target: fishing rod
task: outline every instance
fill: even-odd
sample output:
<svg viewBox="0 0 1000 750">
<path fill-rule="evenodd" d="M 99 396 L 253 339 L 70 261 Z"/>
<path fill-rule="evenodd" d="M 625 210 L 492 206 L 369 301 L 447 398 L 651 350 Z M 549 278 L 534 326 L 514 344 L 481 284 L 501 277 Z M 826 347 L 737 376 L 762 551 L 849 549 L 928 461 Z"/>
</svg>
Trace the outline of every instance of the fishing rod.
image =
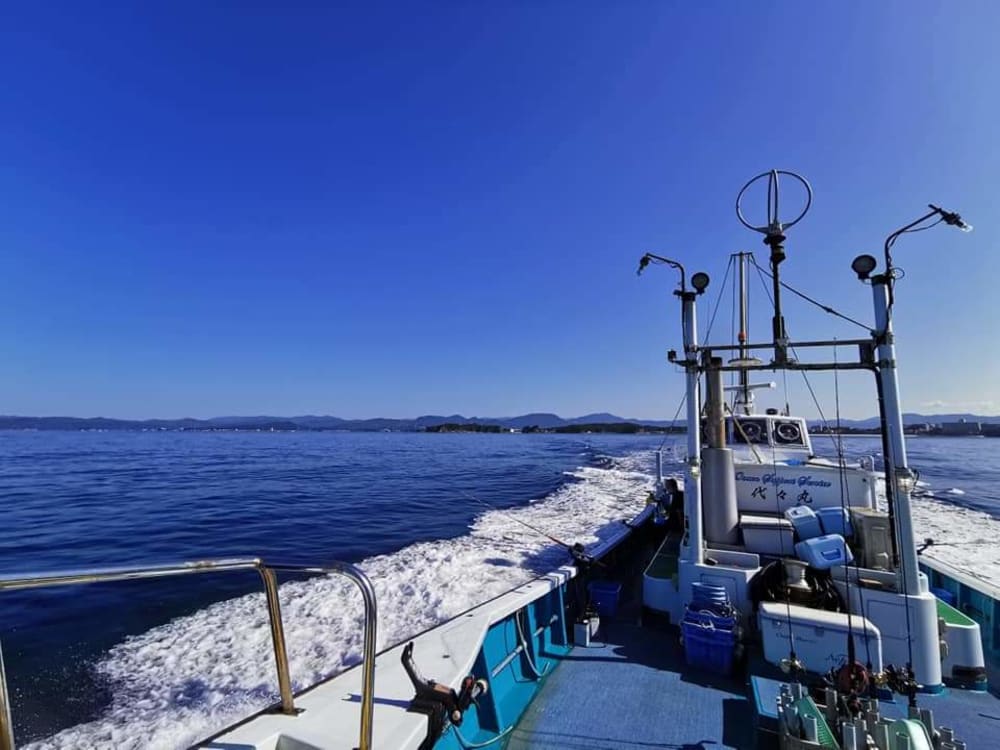
<svg viewBox="0 0 1000 750">
<path fill-rule="evenodd" d="M 494 511 L 542 536 L 567 550 L 574 559 L 585 564 L 594 564 L 604 567 L 603 563 L 586 554 L 584 545 L 578 542 L 572 545 L 518 518 L 509 512 L 499 508 L 485 501 L 480 499 L 460 488 L 456 488 L 465 497 L 490 510 Z"/>
<path fill-rule="evenodd" d="M 938 542 L 928 536 L 921 545 L 917 549 L 918 556 L 930 547 L 947 546 L 959 546 L 983 544 L 992 544 L 997 540 L 989 540 L 985 539 L 945 542 Z"/>
</svg>

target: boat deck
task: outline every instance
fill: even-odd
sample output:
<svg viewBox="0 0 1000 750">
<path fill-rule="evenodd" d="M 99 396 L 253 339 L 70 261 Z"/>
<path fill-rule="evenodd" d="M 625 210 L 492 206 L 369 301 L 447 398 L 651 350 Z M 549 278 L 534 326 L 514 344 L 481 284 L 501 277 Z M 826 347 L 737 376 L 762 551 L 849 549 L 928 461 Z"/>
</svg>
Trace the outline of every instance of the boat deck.
<svg viewBox="0 0 1000 750">
<path fill-rule="evenodd" d="M 575 647 L 552 673 L 509 737 L 508 750 L 589 750 L 593 749 L 622 750 L 661 748 L 668 750 L 751 750 L 757 747 L 754 708 L 750 700 L 747 679 L 741 675 L 726 679 L 687 667 L 676 631 L 647 628 L 622 620 L 604 624 L 600 636 L 607 639 L 589 648 Z M 993 693 L 947 689 L 941 694 L 919 696 L 919 706 L 933 710 L 936 725 L 956 727 L 970 749 L 994 747 L 1000 728 L 1000 696 Z M 906 716 L 906 698 L 897 695 L 893 701 L 881 701 L 882 713 L 889 718 Z M 772 678 L 779 676 L 766 664 L 752 670 Z"/>
<path fill-rule="evenodd" d="M 687 667 L 675 632 L 649 629 L 621 621 L 603 624 L 600 636 L 608 639 L 589 648 L 575 647 L 552 674 L 509 737 L 509 750 L 560 748 L 567 750 L 654 748 L 673 750 L 748 750 L 753 747 L 752 710 L 742 678 L 713 677 Z"/>
</svg>

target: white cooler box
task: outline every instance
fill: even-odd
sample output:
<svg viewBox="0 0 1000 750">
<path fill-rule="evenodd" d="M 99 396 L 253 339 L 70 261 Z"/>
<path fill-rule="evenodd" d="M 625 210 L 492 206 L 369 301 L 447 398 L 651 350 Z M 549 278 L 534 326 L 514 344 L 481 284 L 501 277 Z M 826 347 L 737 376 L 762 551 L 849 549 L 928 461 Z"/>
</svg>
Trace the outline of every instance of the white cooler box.
<svg viewBox="0 0 1000 750">
<path fill-rule="evenodd" d="M 780 664 L 790 654 L 789 626 L 792 634 L 796 656 L 810 672 L 823 674 L 848 662 L 848 614 L 817 610 L 781 602 L 767 602 L 760 605 L 759 624 L 762 635 L 765 659 L 772 664 Z M 881 633 L 876 626 L 860 615 L 854 614 L 849 617 L 854 639 L 856 660 L 865 665 L 870 657 L 873 671 L 882 671 Z"/>
<path fill-rule="evenodd" d="M 739 518 L 739 522 L 742 533 L 746 551 L 763 555 L 774 556 L 789 556 L 794 555 L 794 528 L 791 522 L 783 516 L 774 516 L 747 514 L 742 514 Z"/>
</svg>

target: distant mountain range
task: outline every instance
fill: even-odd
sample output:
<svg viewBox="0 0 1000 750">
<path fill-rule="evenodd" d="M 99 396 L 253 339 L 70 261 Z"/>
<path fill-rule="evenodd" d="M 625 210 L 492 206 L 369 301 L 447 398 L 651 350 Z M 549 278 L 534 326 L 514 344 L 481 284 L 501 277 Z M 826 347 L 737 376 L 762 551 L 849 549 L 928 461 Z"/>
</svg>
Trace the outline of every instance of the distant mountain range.
<svg viewBox="0 0 1000 750">
<path fill-rule="evenodd" d="M 264 430 L 417 431 L 443 424 L 469 424 L 494 425 L 514 429 L 533 427 L 549 429 L 573 425 L 632 423 L 652 427 L 667 427 L 672 423 L 667 420 L 627 419 L 610 413 L 595 413 L 567 419 L 551 413 L 531 413 L 512 417 L 465 417 L 461 415 L 426 415 L 411 419 L 374 418 L 368 419 L 346 419 L 330 416 L 314 416 L 280 417 L 266 416 L 166 419 L 134 420 L 104 418 L 0 416 L 0 429 L 69 430 Z M 928 423 L 956 422 L 962 420 L 1000 425 L 1000 416 L 983 416 L 971 414 L 947 414 L 927 415 L 908 413 L 903 415 L 905 425 Z M 877 428 L 879 419 L 874 417 L 861 420 L 840 420 L 844 427 L 858 429 Z M 809 424 L 819 426 L 821 422 L 814 420 Z"/>
</svg>

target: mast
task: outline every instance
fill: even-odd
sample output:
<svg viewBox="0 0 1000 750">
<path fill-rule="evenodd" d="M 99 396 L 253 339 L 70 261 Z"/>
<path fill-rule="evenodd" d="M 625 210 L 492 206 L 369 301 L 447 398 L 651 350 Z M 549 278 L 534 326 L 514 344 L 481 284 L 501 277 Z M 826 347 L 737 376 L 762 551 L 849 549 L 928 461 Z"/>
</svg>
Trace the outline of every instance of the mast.
<svg viewBox="0 0 1000 750">
<path fill-rule="evenodd" d="M 738 279 L 739 287 L 739 332 L 738 336 L 739 348 L 739 360 L 746 362 L 750 356 L 748 345 L 748 309 L 747 286 L 747 257 L 749 253 L 737 252 L 739 275 Z M 749 371 L 744 368 L 739 371 L 740 404 L 744 413 L 749 415 L 752 411 L 752 393 L 750 388 Z"/>
</svg>

